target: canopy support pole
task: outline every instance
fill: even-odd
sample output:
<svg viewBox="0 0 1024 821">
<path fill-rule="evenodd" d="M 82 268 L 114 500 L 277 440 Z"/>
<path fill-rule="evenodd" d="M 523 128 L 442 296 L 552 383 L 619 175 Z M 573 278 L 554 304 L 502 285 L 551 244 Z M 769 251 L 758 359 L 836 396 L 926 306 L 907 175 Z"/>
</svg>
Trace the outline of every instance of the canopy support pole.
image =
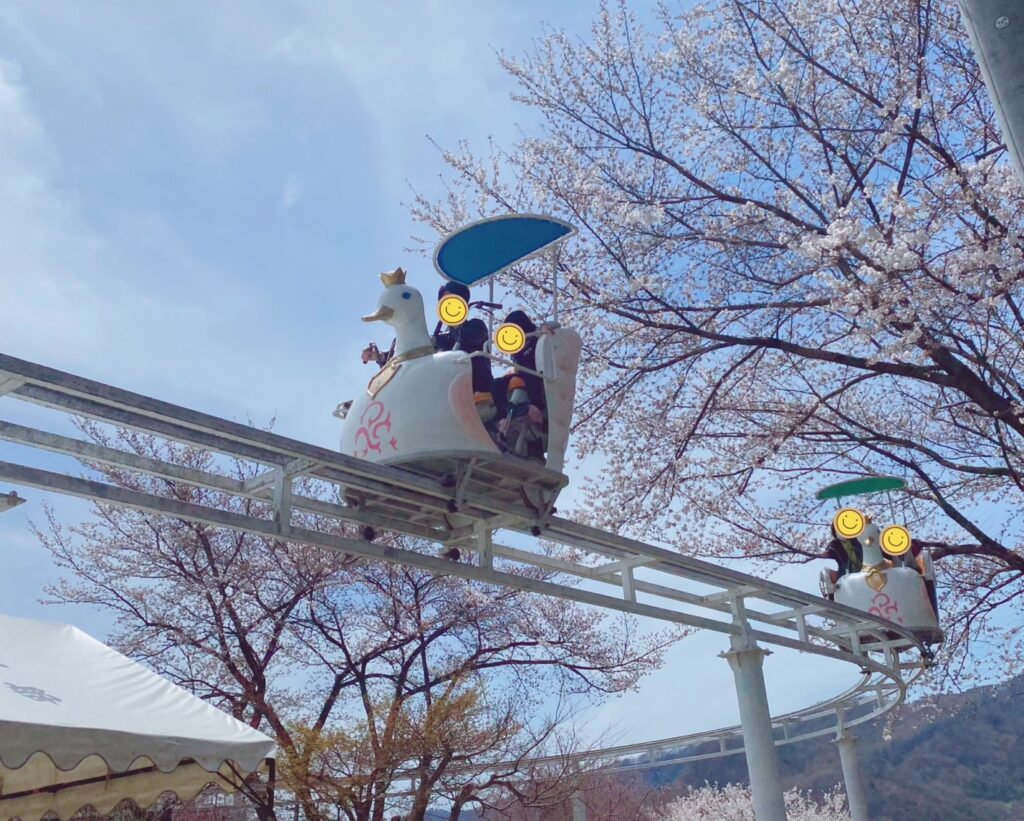
<svg viewBox="0 0 1024 821">
<path fill-rule="evenodd" d="M 494 317 L 493 308 L 488 311 L 488 345 L 493 337 L 494 327 Z M 488 300 L 493 306 L 495 297 L 494 294 L 494 278 L 492 277 L 489 281 L 489 293 Z"/>
<path fill-rule="evenodd" d="M 558 299 L 558 247 L 557 245 L 551 249 L 552 283 L 552 293 L 553 319 L 557 324 L 558 320 L 558 310 L 559 306 Z"/>
</svg>

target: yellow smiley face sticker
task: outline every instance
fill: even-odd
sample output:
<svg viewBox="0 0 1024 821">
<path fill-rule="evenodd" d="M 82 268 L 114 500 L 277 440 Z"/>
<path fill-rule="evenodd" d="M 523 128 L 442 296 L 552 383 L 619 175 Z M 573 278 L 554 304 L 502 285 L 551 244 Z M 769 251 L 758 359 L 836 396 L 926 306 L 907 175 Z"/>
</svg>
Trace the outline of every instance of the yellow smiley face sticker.
<svg viewBox="0 0 1024 821">
<path fill-rule="evenodd" d="M 911 547 L 911 536 L 907 528 L 901 525 L 890 525 L 883 529 L 880 540 L 882 548 L 888 555 L 895 556 L 899 556 L 905 554 Z"/>
<path fill-rule="evenodd" d="M 842 538 L 851 539 L 858 537 L 864 530 L 866 523 L 864 515 L 859 510 L 852 508 L 843 508 L 835 516 L 833 522 L 833 526 L 837 534 Z"/>
<path fill-rule="evenodd" d="M 438 303 L 437 312 L 438 316 L 442 323 L 451 327 L 458 326 L 464 323 L 468 317 L 469 307 L 465 299 L 460 296 L 453 294 L 448 294 Z"/>
<path fill-rule="evenodd" d="M 523 350 L 526 344 L 526 335 L 521 327 L 513 323 L 504 323 L 497 328 L 494 337 L 495 342 L 499 350 L 507 354 L 515 354 Z"/>
</svg>

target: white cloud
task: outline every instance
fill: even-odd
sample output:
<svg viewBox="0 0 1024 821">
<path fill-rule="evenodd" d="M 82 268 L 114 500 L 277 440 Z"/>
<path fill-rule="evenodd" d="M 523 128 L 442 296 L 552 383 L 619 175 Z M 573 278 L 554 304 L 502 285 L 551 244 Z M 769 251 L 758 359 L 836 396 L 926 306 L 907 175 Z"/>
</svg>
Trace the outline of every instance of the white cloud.
<svg viewBox="0 0 1024 821">
<path fill-rule="evenodd" d="M 313 419 L 326 418 L 339 399 L 329 385 L 308 386 L 308 380 L 287 362 L 294 352 L 273 339 L 275 335 L 288 339 L 286 328 L 270 323 L 264 294 L 253 294 L 239 282 L 191 250 L 169 217 L 155 210 L 101 215 L 119 231 L 113 240 L 87 218 L 42 122 L 36 114 L 16 64 L 0 63 L 0 351 L 220 414 L 262 422 L 274 415 L 302 419 L 310 396 L 323 410 L 307 414 Z M 293 205 L 301 193 L 296 180 L 285 186 L 284 201 Z M 272 331 L 253 333 L 260 325 Z M 329 430 L 329 421 L 317 426 Z"/>
<path fill-rule="evenodd" d="M 458 109 L 464 97 L 482 89 L 488 76 L 496 77 L 500 75 L 490 59 L 481 66 L 481 52 L 487 52 L 486 40 L 498 18 L 482 12 L 479 7 L 456 4 L 443 13 L 422 2 L 413 14 L 408 7 L 382 3 L 364 6 L 358 14 L 351 14 L 339 6 L 310 9 L 313 20 L 295 27 L 271 45 L 269 54 L 295 62 L 332 67 L 343 73 L 360 91 L 366 103 L 388 120 L 399 119 L 408 111 L 423 109 L 423 104 L 446 109 Z"/>
<path fill-rule="evenodd" d="M 358 97 L 363 108 L 372 116 L 372 122 L 353 123 L 353 129 L 373 131 L 390 161 L 387 184 L 404 193 L 404 180 L 418 178 L 418 166 L 435 152 L 425 138 L 428 134 L 446 143 L 461 138 L 481 140 L 493 134 L 509 141 L 517 135 L 516 120 L 529 113 L 518 111 L 515 117 L 509 116 L 510 81 L 497 64 L 494 51 L 504 43 L 522 41 L 524 32 L 536 33 L 539 19 L 525 19 L 518 7 L 457 1 L 420 0 L 405 4 L 378 3 L 361 5 L 357 11 L 346 5 L 307 4 L 303 23 L 289 27 L 266 49 L 269 57 L 322 72 L 334 72 Z"/>
<path fill-rule="evenodd" d="M 103 243 L 77 222 L 70 198 L 58 191 L 49 180 L 54 160 L 40 122 L 31 111 L 18 67 L 8 61 L 0 64 L 0 303 L 3 307 L 0 340 L 7 351 L 11 345 L 53 354 L 55 349 L 66 350 L 71 340 L 78 351 L 92 351 L 104 330 L 93 318 L 98 307 L 93 287 L 84 273 L 91 269 Z"/>
<path fill-rule="evenodd" d="M 286 210 L 290 209 L 300 201 L 302 194 L 302 187 L 298 177 L 294 174 L 289 174 L 285 179 L 282 188 L 280 200 L 280 205 L 282 209 Z"/>
<path fill-rule="evenodd" d="M 24 97 L 24 91 L 20 84 L 20 67 L 6 60 L 0 60 L 0 116 L 0 136 L 9 152 L 14 152 L 31 148 L 33 142 L 39 135 L 41 130 L 38 122 L 28 111 Z"/>
</svg>

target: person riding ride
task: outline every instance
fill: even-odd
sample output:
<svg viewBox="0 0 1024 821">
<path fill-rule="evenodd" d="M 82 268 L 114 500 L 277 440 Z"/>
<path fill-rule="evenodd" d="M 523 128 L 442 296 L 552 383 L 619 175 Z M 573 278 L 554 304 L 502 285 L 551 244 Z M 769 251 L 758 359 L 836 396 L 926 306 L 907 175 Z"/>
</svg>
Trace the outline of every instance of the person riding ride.
<svg viewBox="0 0 1024 821">
<path fill-rule="evenodd" d="M 833 523 L 832 530 L 833 539 L 829 543 L 823 558 L 831 558 L 835 560 L 838 566 L 833 582 L 848 573 L 859 572 L 863 567 L 863 547 L 857 538 L 847 539 L 840 536 Z"/>
</svg>

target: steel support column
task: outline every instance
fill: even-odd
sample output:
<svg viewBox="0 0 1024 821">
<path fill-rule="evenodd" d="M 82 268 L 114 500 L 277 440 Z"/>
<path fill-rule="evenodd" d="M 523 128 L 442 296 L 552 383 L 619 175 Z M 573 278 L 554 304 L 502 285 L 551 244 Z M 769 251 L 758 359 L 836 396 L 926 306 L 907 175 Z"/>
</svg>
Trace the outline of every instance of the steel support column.
<svg viewBox="0 0 1024 821">
<path fill-rule="evenodd" d="M 839 737 L 835 740 L 839 753 L 847 797 L 851 815 L 851 821 L 869 821 L 869 817 L 863 780 L 856 751 L 856 738 L 846 730 L 841 730 Z"/>
<path fill-rule="evenodd" d="M 1003 133 L 1003 137 L 1020 180 L 1024 183 L 1024 92 L 1024 7 L 1019 0 L 959 0 L 963 20 L 981 70 Z"/>
<path fill-rule="evenodd" d="M 756 821 L 786 821 L 786 814 L 772 723 L 763 674 L 763 660 L 766 652 L 749 636 L 731 636 L 730 650 L 723 654 L 729 663 L 734 675 L 755 814 Z"/>
<path fill-rule="evenodd" d="M 587 807 L 579 792 L 573 794 L 571 798 L 572 816 L 572 821 L 587 821 L 588 817 Z"/>
</svg>

